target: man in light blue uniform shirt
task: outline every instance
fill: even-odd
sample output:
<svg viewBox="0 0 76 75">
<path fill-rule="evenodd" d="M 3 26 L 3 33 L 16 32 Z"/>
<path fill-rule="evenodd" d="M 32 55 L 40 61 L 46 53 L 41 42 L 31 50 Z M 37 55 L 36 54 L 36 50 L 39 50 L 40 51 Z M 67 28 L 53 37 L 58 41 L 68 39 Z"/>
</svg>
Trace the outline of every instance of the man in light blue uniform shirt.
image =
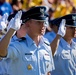
<svg viewBox="0 0 76 75">
<path fill-rule="evenodd" d="M 11 75 L 50 75 L 50 73 L 53 69 L 54 71 L 54 66 L 52 54 L 50 44 L 43 36 L 45 32 L 47 24 L 44 22 L 48 21 L 47 7 L 43 6 L 39 6 L 29 9 L 26 13 L 25 11 L 24 18 L 24 22 L 26 25 L 27 33 L 26 38 L 25 40 L 12 42 L 13 43 L 9 44 L 10 39 L 12 36 L 14 32 L 15 31 L 16 31 L 20 28 L 21 22 L 20 17 L 21 19 L 21 11 L 19 11 L 16 15 L 14 19 L 12 19 L 13 23 L 12 21 L 12 25 L 11 27 L 5 36 L 1 41 L 0 44 L 0 49 L 1 47 L 0 52 L 1 52 L 0 55 L 2 56 L 6 56 L 7 54 L 7 58 L 10 58 L 12 60 L 9 66 L 10 68 L 8 70 L 8 74 Z M 5 44 L 2 42 L 6 41 L 6 44 Z M 7 38 L 7 40 L 4 39 Z M 8 51 L 8 55 L 7 53 Z"/>
<path fill-rule="evenodd" d="M 43 36 L 48 39 L 50 43 L 55 39 L 56 35 L 57 31 L 58 33 L 58 27 L 60 26 L 53 23 L 57 20 L 57 18 L 52 20 L 51 21 L 50 19 L 49 24 L 52 30 L 51 32 L 48 32 Z"/>
<path fill-rule="evenodd" d="M 8 68 L 11 68 L 9 67 L 11 60 L 8 58 L 4 58 L 0 57 L 0 75 L 8 75 Z M 20 41 L 25 39 L 26 32 L 25 28 L 26 30 L 25 25 L 22 24 L 20 28 L 16 33 L 16 34 L 13 35 L 11 41 L 10 42 Z M 11 14 L 8 18 L 7 15 L 8 14 L 5 14 L 2 19 L 5 19 L 0 21 L 1 22 L 3 22 L 6 26 L 7 24 L 6 25 L 7 17 L 9 20 L 8 21 L 14 17 L 15 15 L 16 14 Z M 3 35 L 1 39 L 4 37 Z M 23 11 L 22 15 L 24 13 Z M 1 24 L 3 23 L 0 23 L 0 25 Z M 9 25 L 9 24 L 8 23 L 8 25 Z M 8 30 L 8 27 L 7 28 Z M 3 30 L 3 29 L 2 28 L 2 30 Z M 22 33 L 23 33 L 23 34 L 22 35 Z"/>
<path fill-rule="evenodd" d="M 65 28 L 62 29 L 67 32 L 65 34 L 65 35 L 61 37 L 63 38 L 58 37 L 60 38 L 56 38 L 59 40 L 60 39 L 58 48 L 57 49 L 54 54 L 54 58 L 55 70 L 53 70 L 51 75 L 76 75 L 76 44 L 73 40 L 74 36 L 75 36 L 76 28 L 76 14 L 68 14 L 70 15 L 66 15 L 64 16 L 59 18 L 55 23 L 56 24 L 60 24 L 61 20 L 64 19 L 66 20 L 65 24 Z"/>
<path fill-rule="evenodd" d="M 8 14 L 5 14 L 1 17 L 0 22 L 0 29 L 1 33 L 4 33 L 4 31 L 7 26 L 7 22 Z M 7 64 L 7 62 L 6 64 L 4 60 L 3 59 L 5 58 L 0 57 L 0 75 L 4 75 L 7 74 L 7 67 L 8 69 Z M 1 41 L 1 39 L 3 35 L 2 35 L 0 39 Z M 7 59 L 6 61 L 8 61 Z"/>
</svg>

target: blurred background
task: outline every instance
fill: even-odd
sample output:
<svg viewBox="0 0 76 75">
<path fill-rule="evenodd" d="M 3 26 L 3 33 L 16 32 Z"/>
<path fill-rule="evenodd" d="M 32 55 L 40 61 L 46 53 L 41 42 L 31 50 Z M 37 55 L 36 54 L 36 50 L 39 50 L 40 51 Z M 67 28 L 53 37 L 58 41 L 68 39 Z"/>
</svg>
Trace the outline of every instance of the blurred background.
<svg viewBox="0 0 76 75">
<path fill-rule="evenodd" d="M 5 13 L 9 13 L 7 14 L 9 15 L 18 11 L 21 10 L 27 11 L 28 9 L 35 6 L 39 6 L 43 5 L 47 6 L 49 10 L 48 11 L 49 17 L 50 19 L 54 19 L 58 17 L 64 16 L 64 15 L 72 13 L 76 13 L 76 0 L 0 0 L 0 19 Z M 48 26 L 47 31 L 51 31 L 50 26 L 49 28 Z M 0 34 L 2 34 L 1 32 Z"/>
<path fill-rule="evenodd" d="M 74 13 L 76 12 L 76 0 L 0 0 L 0 2 L 3 1 L 3 2 L 7 2 L 11 5 L 12 9 L 10 14 L 15 12 L 21 9 L 26 11 L 27 10 L 32 7 L 35 6 L 44 5 L 48 6 L 49 10 L 50 17 L 51 19 L 63 16 L 67 14 Z M 6 8 L 6 7 L 5 6 L 5 8 Z M 1 15 L 1 14 L 0 13 L 0 15 Z"/>
</svg>

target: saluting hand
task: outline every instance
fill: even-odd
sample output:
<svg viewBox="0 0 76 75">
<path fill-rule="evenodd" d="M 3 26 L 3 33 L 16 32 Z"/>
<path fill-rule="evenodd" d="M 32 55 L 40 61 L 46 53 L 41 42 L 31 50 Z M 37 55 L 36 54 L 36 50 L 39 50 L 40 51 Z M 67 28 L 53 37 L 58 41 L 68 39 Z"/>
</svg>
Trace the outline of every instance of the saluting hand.
<svg viewBox="0 0 76 75">
<path fill-rule="evenodd" d="M 65 24 L 66 23 L 65 19 L 61 19 L 63 20 L 61 21 L 59 29 L 57 34 L 62 35 L 60 36 L 64 37 L 66 33 L 66 29 Z"/>
<path fill-rule="evenodd" d="M 0 30 L 4 31 L 3 30 L 7 27 L 8 20 L 7 22 L 8 14 L 6 13 L 1 17 L 0 22 Z"/>
<path fill-rule="evenodd" d="M 12 18 L 8 25 L 7 31 L 8 30 L 11 28 L 15 30 L 16 32 L 19 28 L 20 30 L 20 27 L 22 22 L 21 18 L 22 14 L 22 11 L 18 11 L 18 13 L 14 16 L 16 17 Z"/>
</svg>

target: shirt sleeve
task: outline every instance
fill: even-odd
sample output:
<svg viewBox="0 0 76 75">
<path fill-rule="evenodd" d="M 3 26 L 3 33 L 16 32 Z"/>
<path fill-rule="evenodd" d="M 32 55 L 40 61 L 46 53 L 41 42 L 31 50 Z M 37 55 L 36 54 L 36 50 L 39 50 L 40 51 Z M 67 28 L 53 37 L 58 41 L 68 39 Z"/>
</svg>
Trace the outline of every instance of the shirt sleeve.
<svg viewBox="0 0 76 75">
<path fill-rule="evenodd" d="M 14 42 L 10 44 L 8 48 L 7 58 L 15 59 L 19 57 L 21 52 L 20 53 L 21 48 L 19 47 L 22 47 L 18 44 Z"/>
</svg>

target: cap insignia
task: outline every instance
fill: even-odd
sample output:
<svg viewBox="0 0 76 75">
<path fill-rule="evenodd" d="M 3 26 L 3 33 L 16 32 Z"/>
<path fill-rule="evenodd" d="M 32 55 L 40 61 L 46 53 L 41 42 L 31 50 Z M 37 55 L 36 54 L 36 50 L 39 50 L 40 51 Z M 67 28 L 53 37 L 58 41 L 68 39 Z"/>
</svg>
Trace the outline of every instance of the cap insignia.
<svg viewBox="0 0 76 75">
<path fill-rule="evenodd" d="M 74 21 L 73 22 L 75 27 L 76 25 L 76 16 L 72 16 L 72 18 Z"/>
<path fill-rule="evenodd" d="M 43 14 L 40 16 L 44 17 L 44 9 L 40 8 L 40 12 Z"/>
</svg>

